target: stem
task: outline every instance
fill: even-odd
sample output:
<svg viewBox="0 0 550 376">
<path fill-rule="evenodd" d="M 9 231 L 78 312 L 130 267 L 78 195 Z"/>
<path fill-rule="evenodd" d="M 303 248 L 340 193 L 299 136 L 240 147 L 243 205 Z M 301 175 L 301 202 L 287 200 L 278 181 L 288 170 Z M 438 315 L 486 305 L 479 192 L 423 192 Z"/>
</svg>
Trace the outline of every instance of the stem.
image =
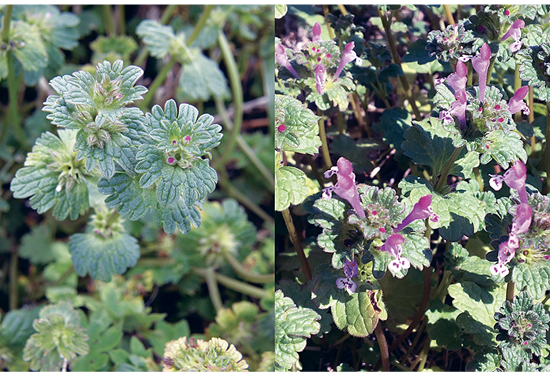
<svg viewBox="0 0 550 376">
<path fill-rule="evenodd" d="M 519 75 L 519 69 L 520 65 L 516 63 L 514 75 L 514 92 L 521 87 L 521 79 Z M 514 115 L 514 119 L 516 123 L 522 122 L 521 121 L 521 110 Z"/>
<path fill-rule="evenodd" d="M 218 38 L 218 42 L 228 74 L 233 96 L 234 113 L 233 118 L 233 124 L 234 126 L 230 134 L 225 148 L 220 159 L 217 163 L 225 165 L 235 147 L 237 140 L 237 136 L 241 131 L 243 119 L 243 95 L 242 86 L 237 65 L 227 39 L 222 30 L 221 29 Z"/>
<path fill-rule="evenodd" d="M 430 341 L 429 337 L 427 337 L 424 343 L 424 345 L 421 354 L 418 356 L 422 359 L 421 360 L 419 367 L 417 371 L 420 372 L 422 372 L 426 363 L 430 346 Z"/>
<path fill-rule="evenodd" d="M 141 104 L 140 103 L 140 108 L 145 112 L 153 98 L 156 92 L 164 82 L 168 74 L 175 64 L 176 60 L 175 56 L 171 56 L 169 61 L 162 69 L 156 77 L 149 88 L 149 90 L 145 96 Z"/>
<path fill-rule="evenodd" d="M 489 85 L 491 80 L 492 72 L 496 58 L 492 58 L 491 60 L 490 58 L 490 64 L 487 73 L 487 85 Z"/>
<path fill-rule="evenodd" d="M 338 111 L 337 116 L 337 127 L 339 135 L 344 133 L 344 121 L 342 112 Z"/>
<path fill-rule="evenodd" d="M 312 171 L 315 177 L 319 183 L 321 189 L 323 189 L 325 183 L 323 177 L 318 170 L 315 164 L 315 162 L 311 156 L 312 155 L 306 154 L 306 158 L 312 169 Z"/>
<path fill-rule="evenodd" d="M 380 355 L 382 362 L 383 371 L 385 372 L 389 372 L 390 371 L 389 364 L 389 354 L 388 347 L 384 334 L 383 335 L 381 320 L 379 320 L 377 325 L 375 329 L 375 334 L 379 345 L 380 351 Z"/>
<path fill-rule="evenodd" d="M 480 192 L 483 192 L 484 190 L 484 186 L 480 171 L 478 167 L 476 167 L 473 169 L 474 175 L 480 187 Z"/>
<path fill-rule="evenodd" d="M 106 32 L 109 37 L 113 37 L 116 36 L 116 28 L 114 18 L 112 12 L 112 6 L 108 4 L 104 4 L 102 8 L 103 8 L 103 13 Z"/>
<path fill-rule="evenodd" d="M 18 308 L 18 284 L 17 280 L 18 268 L 18 258 L 17 251 L 14 251 L 11 255 L 10 262 L 9 277 L 10 275 L 9 288 L 9 305 L 10 311 Z"/>
<path fill-rule="evenodd" d="M 393 342 L 388 352 L 393 352 L 405 339 L 413 330 L 419 323 L 422 319 L 424 315 L 426 309 L 430 300 L 431 284 L 431 267 L 423 269 L 424 280 L 424 284 L 423 297 L 421 303 L 420 309 L 416 314 L 408 328 L 399 336 L 397 340 Z"/>
<path fill-rule="evenodd" d="M 444 168 L 440 177 L 434 189 L 435 191 L 439 191 L 446 183 L 447 179 L 447 177 L 454 163 L 458 157 L 464 146 L 459 147 L 455 149 L 452 154 Z"/>
<path fill-rule="evenodd" d="M 408 348 L 406 352 L 401 358 L 401 363 L 405 363 L 408 358 L 418 343 L 419 340 L 427 324 L 427 320 L 423 319 L 421 324 L 417 331 L 416 330 L 416 335 L 412 343 Z"/>
<path fill-rule="evenodd" d="M 210 298 L 216 311 L 219 311 L 224 308 L 221 298 L 216 279 L 216 275 L 213 268 L 209 267 L 211 268 L 206 268 L 203 276 L 205 279 L 208 287 Z"/>
<path fill-rule="evenodd" d="M 323 9 L 325 18 L 325 23 L 326 23 L 330 39 L 334 39 L 335 38 L 335 34 L 333 28 L 331 27 L 327 17 L 330 13 L 328 6 L 329 5 L 323 5 Z"/>
<path fill-rule="evenodd" d="M 529 95 L 528 104 L 530 111 L 528 118 L 529 123 L 532 124 L 534 120 L 534 87 L 530 85 L 529 90 Z M 531 157 L 535 158 L 536 146 L 536 136 L 534 135 L 532 136 L 531 137 Z"/>
<path fill-rule="evenodd" d="M 214 273 L 216 279 L 218 283 L 233 290 L 249 296 L 262 299 L 262 298 L 269 299 L 273 297 L 273 293 L 269 291 L 244 283 L 218 273 Z M 192 270 L 197 274 L 205 278 L 206 273 L 206 269 L 200 268 L 193 268 Z"/>
<path fill-rule="evenodd" d="M 302 267 L 302 271 L 305 276 L 307 281 L 312 280 L 312 273 L 307 258 L 305 254 L 299 237 L 296 231 L 289 209 L 288 208 L 284 210 L 283 209 L 282 213 L 285 223 L 289 233 L 290 238 L 294 246 L 296 251 Z"/>
<path fill-rule="evenodd" d="M 340 4 L 337 5 L 339 9 L 344 16 L 348 15 L 348 13 L 344 5 Z"/>
<path fill-rule="evenodd" d="M 27 140 L 21 127 L 18 105 L 18 96 L 22 81 L 22 73 L 19 79 L 16 78 L 16 74 L 14 66 L 14 56 L 11 50 L 7 52 L 8 74 L 8 87 L 9 107 L 8 114 L 9 122 L 5 122 L 4 127 L 7 128 L 7 123 L 11 122 L 16 136 L 22 147 L 25 148 L 27 144 Z"/>
<path fill-rule="evenodd" d="M 319 135 L 322 143 L 321 148 L 326 170 L 329 170 L 332 166 L 332 164 L 329 152 L 324 123 L 322 110 L 318 109 L 318 116 L 322 117 L 318 120 L 319 128 Z"/>
<path fill-rule="evenodd" d="M 515 286 L 514 282 L 510 281 L 509 283 L 508 281 L 506 292 L 506 300 L 510 302 L 512 302 L 514 295 Z"/>
<path fill-rule="evenodd" d="M 204 27 L 209 17 L 211 12 L 215 5 L 209 4 L 211 5 L 206 5 L 206 6 L 203 11 L 199 20 L 195 26 L 194 30 L 190 36 L 186 41 L 186 45 L 190 46 L 199 35 L 202 30 Z M 220 35 L 223 35 L 223 31 L 220 31 Z"/>
<path fill-rule="evenodd" d="M 269 283 L 274 282 L 274 274 L 260 275 L 250 271 L 243 266 L 232 254 L 228 252 L 224 252 L 223 255 L 226 260 L 231 266 L 237 274 L 247 281 L 253 283 Z"/>
<path fill-rule="evenodd" d="M 162 24 L 166 24 L 170 20 L 178 5 L 174 4 L 169 4 L 165 9 L 161 17 L 160 22 Z M 144 63 L 148 56 L 148 50 L 146 46 L 144 46 L 141 50 L 138 56 L 134 62 L 134 65 L 140 66 Z"/>
<path fill-rule="evenodd" d="M 380 9 L 380 15 L 385 32 L 387 41 L 389 46 L 392 57 L 395 63 L 402 69 L 401 60 L 397 50 L 396 43 L 393 36 L 391 29 L 391 19 L 393 15 L 393 10 L 390 14 L 390 18 L 388 18 L 384 12 Z M 421 120 L 420 112 L 413 97 L 412 96 L 412 92 L 406 77 L 405 75 L 399 77 L 407 98 L 412 108 L 414 114 L 417 121 Z"/>
<path fill-rule="evenodd" d="M 226 191 L 229 196 L 233 198 L 253 212 L 265 221 L 271 224 L 275 224 L 273 217 L 272 217 L 260 207 L 251 200 L 244 194 L 234 187 L 227 175 L 227 171 L 223 165 L 222 169 L 217 171 L 221 174 L 219 181 L 220 186 Z"/>
<path fill-rule="evenodd" d="M 66 358 L 62 357 L 63 359 L 62 367 L 61 372 L 67 372 L 68 364 L 68 360 Z"/>
<path fill-rule="evenodd" d="M 14 5 L 6 5 L 6 8 L 3 21 L 2 38 L 3 41 L 7 44 L 9 41 L 9 37 L 10 25 L 13 8 Z"/>
<path fill-rule="evenodd" d="M 349 101 L 352 107 L 355 116 L 360 126 L 364 128 L 367 133 L 367 135 L 370 139 L 372 137 L 372 133 L 370 128 L 368 122 L 366 122 L 362 115 L 356 102 L 356 100 L 358 100 L 360 104 L 361 103 L 360 99 L 356 93 L 352 93 L 350 96 L 350 100 Z"/>
<path fill-rule="evenodd" d="M 546 186 L 545 190 L 542 194 L 547 194 L 550 190 L 550 102 L 548 102 L 547 105 L 547 121 L 545 139 L 546 139 L 545 148 L 545 156 L 544 160 L 546 161 Z"/>
<path fill-rule="evenodd" d="M 444 4 L 444 8 L 446 17 L 449 24 L 451 25 L 455 25 L 455 21 L 449 6 L 448 4 Z"/>
<path fill-rule="evenodd" d="M 257 155 L 244 139 L 241 134 L 237 134 L 237 143 L 239 147 L 245 154 L 253 165 L 255 166 L 267 182 L 266 186 L 273 194 L 274 188 L 274 181 L 273 172 L 268 169 L 260 160 Z M 224 123 L 225 127 L 232 131 L 233 127 L 233 124 L 226 109 L 222 99 L 218 97 L 214 97 L 214 99 L 218 113 L 220 114 Z M 213 166 L 216 170 L 220 163 L 219 160 Z"/>
<path fill-rule="evenodd" d="M 126 5 L 122 4 L 118 6 L 119 10 L 119 35 L 125 35 L 126 33 L 126 29 L 125 10 L 125 6 Z"/>
</svg>

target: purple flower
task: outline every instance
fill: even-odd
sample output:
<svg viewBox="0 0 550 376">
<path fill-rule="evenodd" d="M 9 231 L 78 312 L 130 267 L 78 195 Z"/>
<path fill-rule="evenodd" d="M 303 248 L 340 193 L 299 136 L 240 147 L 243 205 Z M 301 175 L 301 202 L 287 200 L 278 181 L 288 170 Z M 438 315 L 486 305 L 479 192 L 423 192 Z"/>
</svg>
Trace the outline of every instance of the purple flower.
<svg viewBox="0 0 550 376">
<path fill-rule="evenodd" d="M 511 25 L 509 29 L 506 33 L 501 40 L 503 41 L 509 39 L 510 37 L 514 39 L 514 42 L 510 46 L 510 52 L 514 52 L 518 51 L 521 47 L 523 43 L 521 41 L 521 28 L 525 27 L 525 23 L 522 19 L 518 19 Z"/>
<path fill-rule="evenodd" d="M 430 220 L 436 222 L 440 219 L 433 211 L 431 204 L 432 200 L 432 195 L 428 194 L 420 198 L 418 202 L 414 206 L 411 212 L 398 226 L 394 228 L 394 232 L 398 232 L 405 228 L 409 224 L 415 220 L 420 219 L 424 219 L 430 217 Z"/>
<path fill-rule="evenodd" d="M 357 284 L 350 278 L 343 278 L 341 277 L 336 280 L 336 285 L 338 289 L 346 289 L 346 291 L 350 294 L 356 293 L 355 292 L 357 288 Z"/>
<path fill-rule="evenodd" d="M 323 191 L 323 198 L 330 198 L 332 192 L 336 193 L 340 197 L 348 201 L 360 218 L 365 218 L 365 212 L 361 204 L 361 201 L 355 183 L 355 175 L 353 172 L 353 167 L 350 161 L 341 156 L 337 162 L 337 166 L 332 168 L 324 173 L 324 176 L 328 179 L 336 173 L 337 175 L 337 183 L 332 187 L 325 188 Z"/>
<path fill-rule="evenodd" d="M 336 284 L 338 289 L 345 289 L 351 294 L 356 291 L 357 285 L 351 278 L 358 278 L 358 266 L 356 260 L 350 261 L 346 259 L 346 263 L 343 267 L 346 278 L 341 277 L 336 280 Z"/>
<path fill-rule="evenodd" d="M 475 69 L 479 76 L 479 98 L 481 102 L 484 102 L 484 98 L 487 81 L 487 77 L 488 69 L 490 64 L 491 52 L 489 47 L 487 43 L 485 43 L 481 48 L 480 54 L 473 58 L 472 61 L 473 68 Z"/>
<path fill-rule="evenodd" d="M 526 182 L 526 167 L 521 161 L 516 160 L 509 170 L 504 173 L 504 175 L 490 175 L 491 177 L 489 183 L 492 188 L 497 191 L 502 188 L 502 182 L 505 182 L 509 187 L 514 189 L 518 191 L 519 198 L 522 204 L 527 204 L 528 202 L 527 194 L 525 186 Z"/>
<path fill-rule="evenodd" d="M 316 88 L 319 95 L 323 95 L 324 93 L 325 86 L 326 80 L 326 68 L 323 63 L 319 63 L 315 69 L 315 74 Z"/>
<path fill-rule="evenodd" d="M 345 273 L 346 277 L 351 278 L 358 278 L 358 265 L 354 258 L 353 262 L 346 259 L 346 263 L 343 268 Z"/>
<path fill-rule="evenodd" d="M 406 270 L 410 268 L 410 261 L 405 257 L 401 257 L 402 251 L 402 245 L 405 240 L 403 236 L 399 234 L 394 234 L 386 239 L 385 243 L 381 246 L 381 251 L 386 252 L 394 258 L 388 265 L 388 269 L 394 274 L 402 269 Z"/>
<path fill-rule="evenodd" d="M 354 50 L 354 42 L 349 42 L 351 43 L 346 44 L 345 49 L 343 55 L 336 72 L 334 78 L 335 82 L 337 80 L 341 72 L 346 64 L 357 59 L 357 56 Z"/>
<path fill-rule="evenodd" d="M 510 113 L 514 114 L 522 110 L 525 115 L 529 115 L 530 111 L 529 107 L 525 103 L 523 100 L 527 94 L 529 90 L 529 86 L 524 86 L 518 89 L 517 89 L 514 95 L 510 100 L 508 106 Z"/>
<path fill-rule="evenodd" d="M 447 83 L 457 92 L 461 91 L 465 91 L 466 86 L 467 82 L 467 76 L 468 70 L 466 66 L 463 62 L 459 60 L 456 66 L 456 72 L 449 75 L 446 79 Z"/>
<path fill-rule="evenodd" d="M 286 52 L 285 47 L 280 44 L 276 44 L 275 47 L 275 59 L 279 64 L 283 66 L 292 73 L 295 78 L 299 79 L 300 77 L 296 72 L 289 61 Z"/>
<path fill-rule="evenodd" d="M 522 203 L 517 207 L 516 216 L 513 221 L 511 230 L 511 234 L 514 235 L 525 233 L 528 231 L 532 221 L 532 210 L 528 203 Z"/>
<path fill-rule="evenodd" d="M 321 36 L 321 27 L 319 23 L 317 22 L 316 22 L 313 27 L 313 37 L 312 41 L 314 42 L 318 42 L 322 41 Z"/>
<path fill-rule="evenodd" d="M 467 103 L 466 92 L 463 90 L 456 92 L 456 100 L 450 106 L 448 114 L 457 116 L 460 122 L 461 129 L 464 129 L 466 126 L 466 111 Z M 448 125 L 450 124 L 445 124 Z"/>
</svg>

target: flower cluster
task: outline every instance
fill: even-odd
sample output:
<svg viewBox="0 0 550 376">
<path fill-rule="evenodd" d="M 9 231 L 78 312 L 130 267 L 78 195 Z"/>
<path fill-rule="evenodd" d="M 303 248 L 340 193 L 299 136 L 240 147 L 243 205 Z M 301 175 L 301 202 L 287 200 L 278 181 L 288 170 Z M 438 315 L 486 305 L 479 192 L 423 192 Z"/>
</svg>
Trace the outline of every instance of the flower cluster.
<svg viewBox="0 0 550 376">
<path fill-rule="evenodd" d="M 509 239 L 499 245 L 498 260 L 497 264 L 491 266 L 491 272 L 494 276 L 499 274 L 504 277 L 510 272 L 506 266 L 514 257 L 519 245 L 519 240 L 518 235 L 526 233 L 531 225 L 533 213 L 531 208 L 528 202 L 528 198 L 525 185 L 526 183 L 526 166 L 520 161 L 516 161 L 510 169 L 503 175 L 491 175 L 490 184 L 493 189 L 498 190 L 502 189 L 502 182 L 504 182 L 511 188 L 515 189 L 518 193 L 520 203 L 516 209 L 516 215 L 513 221 L 509 235 Z"/>
<path fill-rule="evenodd" d="M 487 88 L 487 79 L 491 58 L 491 51 L 486 42 L 481 48 L 480 53 L 470 60 L 479 77 L 479 84 L 476 92 L 466 91 L 467 75 L 467 67 L 462 61 L 458 61 L 455 72 L 447 77 L 446 81 L 454 91 L 455 101 L 450 104 L 449 109 L 440 111 L 439 118 L 446 126 L 454 124 L 456 116 L 460 124 L 460 129 L 463 133 L 467 127 L 467 119 L 470 118 L 472 126 L 482 132 L 493 131 L 501 128 L 505 133 L 516 128 L 511 116 L 520 111 L 527 115 L 530 111 L 524 100 L 528 92 L 528 86 L 518 88 L 507 104 L 496 87 Z"/>
<path fill-rule="evenodd" d="M 456 59 L 461 60 L 464 56 L 466 57 L 470 56 L 474 37 L 471 30 L 466 30 L 463 23 L 454 25 L 450 25 L 444 30 L 435 30 L 430 32 L 428 36 L 426 48 L 431 56 L 436 56 L 439 60 L 447 62 Z"/>
<path fill-rule="evenodd" d="M 361 64 L 361 60 L 354 51 L 355 43 L 351 42 L 347 43 L 340 59 L 340 51 L 333 40 L 323 41 L 321 37 L 321 27 L 319 23 L 314 24 L 312 42 L 309 43 L 305 49 L 296 53 L 296 63 L 304 66 L 314 72 L 316 88 L 318 94 L 323 96 L 328 78 L 327 70 L 333 68 L 338 63 L 337 69 L 333 76 L 333 82 L 337 80 L 344 68 L 346 64 L 354 61 L 358 64 Z M 290 71 L 295 78 L 299 79 L 301 78 L 289 61 L 285 48 L 280 44 L 276 44 L 275 49 L 275 58 L 278 63 Z"/>
</svg>

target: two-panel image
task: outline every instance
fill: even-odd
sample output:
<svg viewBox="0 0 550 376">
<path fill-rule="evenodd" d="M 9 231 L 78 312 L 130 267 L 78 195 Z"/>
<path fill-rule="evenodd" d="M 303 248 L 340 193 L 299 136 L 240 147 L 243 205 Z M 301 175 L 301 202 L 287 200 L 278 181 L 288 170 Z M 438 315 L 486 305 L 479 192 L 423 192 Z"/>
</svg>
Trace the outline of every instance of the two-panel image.
<svg viewBox="0 0 550 376">
<path fill-rule="evenodd" d="M 0 5 L 0 371 L 41 372 L 224 372 L 550 371 L 550 5 L 129 5 L 7 5 Z"/>
</svg>

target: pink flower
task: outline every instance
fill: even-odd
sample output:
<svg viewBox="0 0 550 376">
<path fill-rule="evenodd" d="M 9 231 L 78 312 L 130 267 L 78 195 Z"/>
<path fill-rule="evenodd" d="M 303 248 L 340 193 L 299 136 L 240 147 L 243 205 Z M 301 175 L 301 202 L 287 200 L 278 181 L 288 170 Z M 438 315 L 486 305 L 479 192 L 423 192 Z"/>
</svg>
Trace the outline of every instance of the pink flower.
<svg viewBox="0 0 550 376">
<path fill-rule="evenodd" d="M 532 221 L 532 210 L 528 203 L 522 203 L 517 207 L 516 216 L 513 221 L 512 227 L 510 233 L 514 235 L 525 233 L 528 231 Z"/>
<path fill-rule="evenodd" d="M 501 40 L 503 41 L 509 39 L 510 37 L 514 39 L 514 42 L 510 46 L 510 52 L 514 52 L 518 51 L 521 47 L 523 43 L 521 41 L 521 28 L 525 27 L 525 23 L 522 19 L 518 19 L 511 25 L 509 29 L 506 33 Z"/>
<path fill-rule="evenodd" d="M 292 73 L 294 77 L 298 79 L 300 78 L 299 76 L 294 69 L 288 59 L 285 48 L 280 44 L 275 44 L 275 59 L 279 64 L 283 66 Z"/>
<path fill-rule="evenodd" d="M 484 102 L 484 98 L 487 81 L 487 77 L 488 69 L 490 64 L 491 52 L 489 47 L 487 43 L 485 43 L 481 48 L 480 54 L 473 58 L 472 61 L 473 68 L 475 69 L 479 76 L 479 98 L 481 102 Z"/>
<path fill-rule="evenodd" d="M 530 111 L 529 107 L 525 103 L 523 100 L 527 94 L 529 90 L 529 86 L 524 86 L 518 89 L 517 89 L 514 95 L 510 100 L 508 106 L 510 113 L 514 114 L 522 110 L 525 115 L 529 115 Z"/>
<path fill-rule="evenodd" d="M 498 263 L 491 266 L 490 269 L 492 275 L 496 275 L 500 274 L 503 278 L 504 277 L 509 274 L 509 270 L 506 266 L 505 264 Z"/>
<path fill-rule="evenodd" d="M 394 228 L 394 232 L 398 232 L 405 228 L 409 224 L 415 220 L 424 219 L 430 217 L 430 220 L 437 222 L 439 218 L 433 211 L 431 204 L 432 200 L 432 195 L 428 194 L 420 198 L 418 202 L 414 206 L 412 211 L 398 226 Z"/>
<path fill-rule="evenodd" d="M 459 60 L 456 66 L 456 72 L 449 75 L 446 79 L 447 83 L 455 90 L 455 92 L 461 91 L 465 91 L 466 86 L 467 82 L 467 76 L 468 70 L 466 66 L 463 62 Z"/>
<path fill-rule="evenodd" d="M 321 36 L 321 27 L 319 23 L 317 22 L 316 22 L 313 27 L 313 37 L 312 41 L 314 42 L 318 42 L 322 41 Z"/>
<path fill-rule="evenodd" d="M 324 93 L 325 86 L 326 80 L 326 69 L 324 65 L 325 64 L 319 63 L 321 64 L 318 64 L 315 70 L 315 74 L 316 88 L 319 95 L 323 95 Z"/>
<path fill-rule="evenodd" d="M 410 268 L 410 261 L 405 257 L 401 257 L 402 251 L 402 245 L 405 240 L 403 236 L 399 234 L 394 234 L 386 239 L 385 243 L 381 246 L 381 251 L 386 252 L 394 258 L 388 265 L 388 269 L 394 274 L 402 269 L 406 270 Z"/>
<path fill-rule="evenodd" d="M 336 280 L 336 285 L 338 289 L 346 289 L 348 293 L 352 294 L 356 291 L 357 285 L 351 278 L 358 278 L 358 267 L 357 263 L 355 259 L 352 261 L 346 260 L 346 264 L 344 266 L 344 271 L 346 278 L 341 277 Z"/>
<path fill-rule="evenodd" d="M 357 59 L 357 56 L 354 50 L 354 42 L 349 42 L 345 47 L 345 49 L 343 55 L 336 72 L 334 78 L 335 76 L 335 81 L 337 80 L 341 72 L 346 64 Z"/>
<path fill-rule="evenodd" d="M 503 175 L 490 175 L 491 177 L 489 183 L 492 188 L 497 191 L 502 188 L 502 182 L 505 182 L 509 187 L 514 189 L 518 191 L 519 196 L 521 204 L 527 204 L 528 202 L 527 194 L 525 185 L 526 183 L 526 166 L 519 160 L 514 162 L 510 169 Z"/>
<path fill-rule="evenodd" d="M 449 114 L 457 116 L 460 122 L 461 128 L 463 130 L 466 126 L 466 111 L 467 103 L 466 92 L 463 90 L 456 92 L 456 101 L 450 104 Z"/>
<path fill-rule="evenodd" d="M 340 197 L 348 201 L 360 218 L 365 218 L 365 212 L 362 206 L 355 182 L 355 176 L 351 162 L 344 157 L 340 157 L 337 162 L 337 166 L 332 168 L 324 173 L 324 176 L 328 179 L 336 173 L 337 175 L 337 183 L 332 187 L 325 188 L 323 191 L 323 198 L 330 198 L 332 192 L 336 193 Z"/>
</svg>

